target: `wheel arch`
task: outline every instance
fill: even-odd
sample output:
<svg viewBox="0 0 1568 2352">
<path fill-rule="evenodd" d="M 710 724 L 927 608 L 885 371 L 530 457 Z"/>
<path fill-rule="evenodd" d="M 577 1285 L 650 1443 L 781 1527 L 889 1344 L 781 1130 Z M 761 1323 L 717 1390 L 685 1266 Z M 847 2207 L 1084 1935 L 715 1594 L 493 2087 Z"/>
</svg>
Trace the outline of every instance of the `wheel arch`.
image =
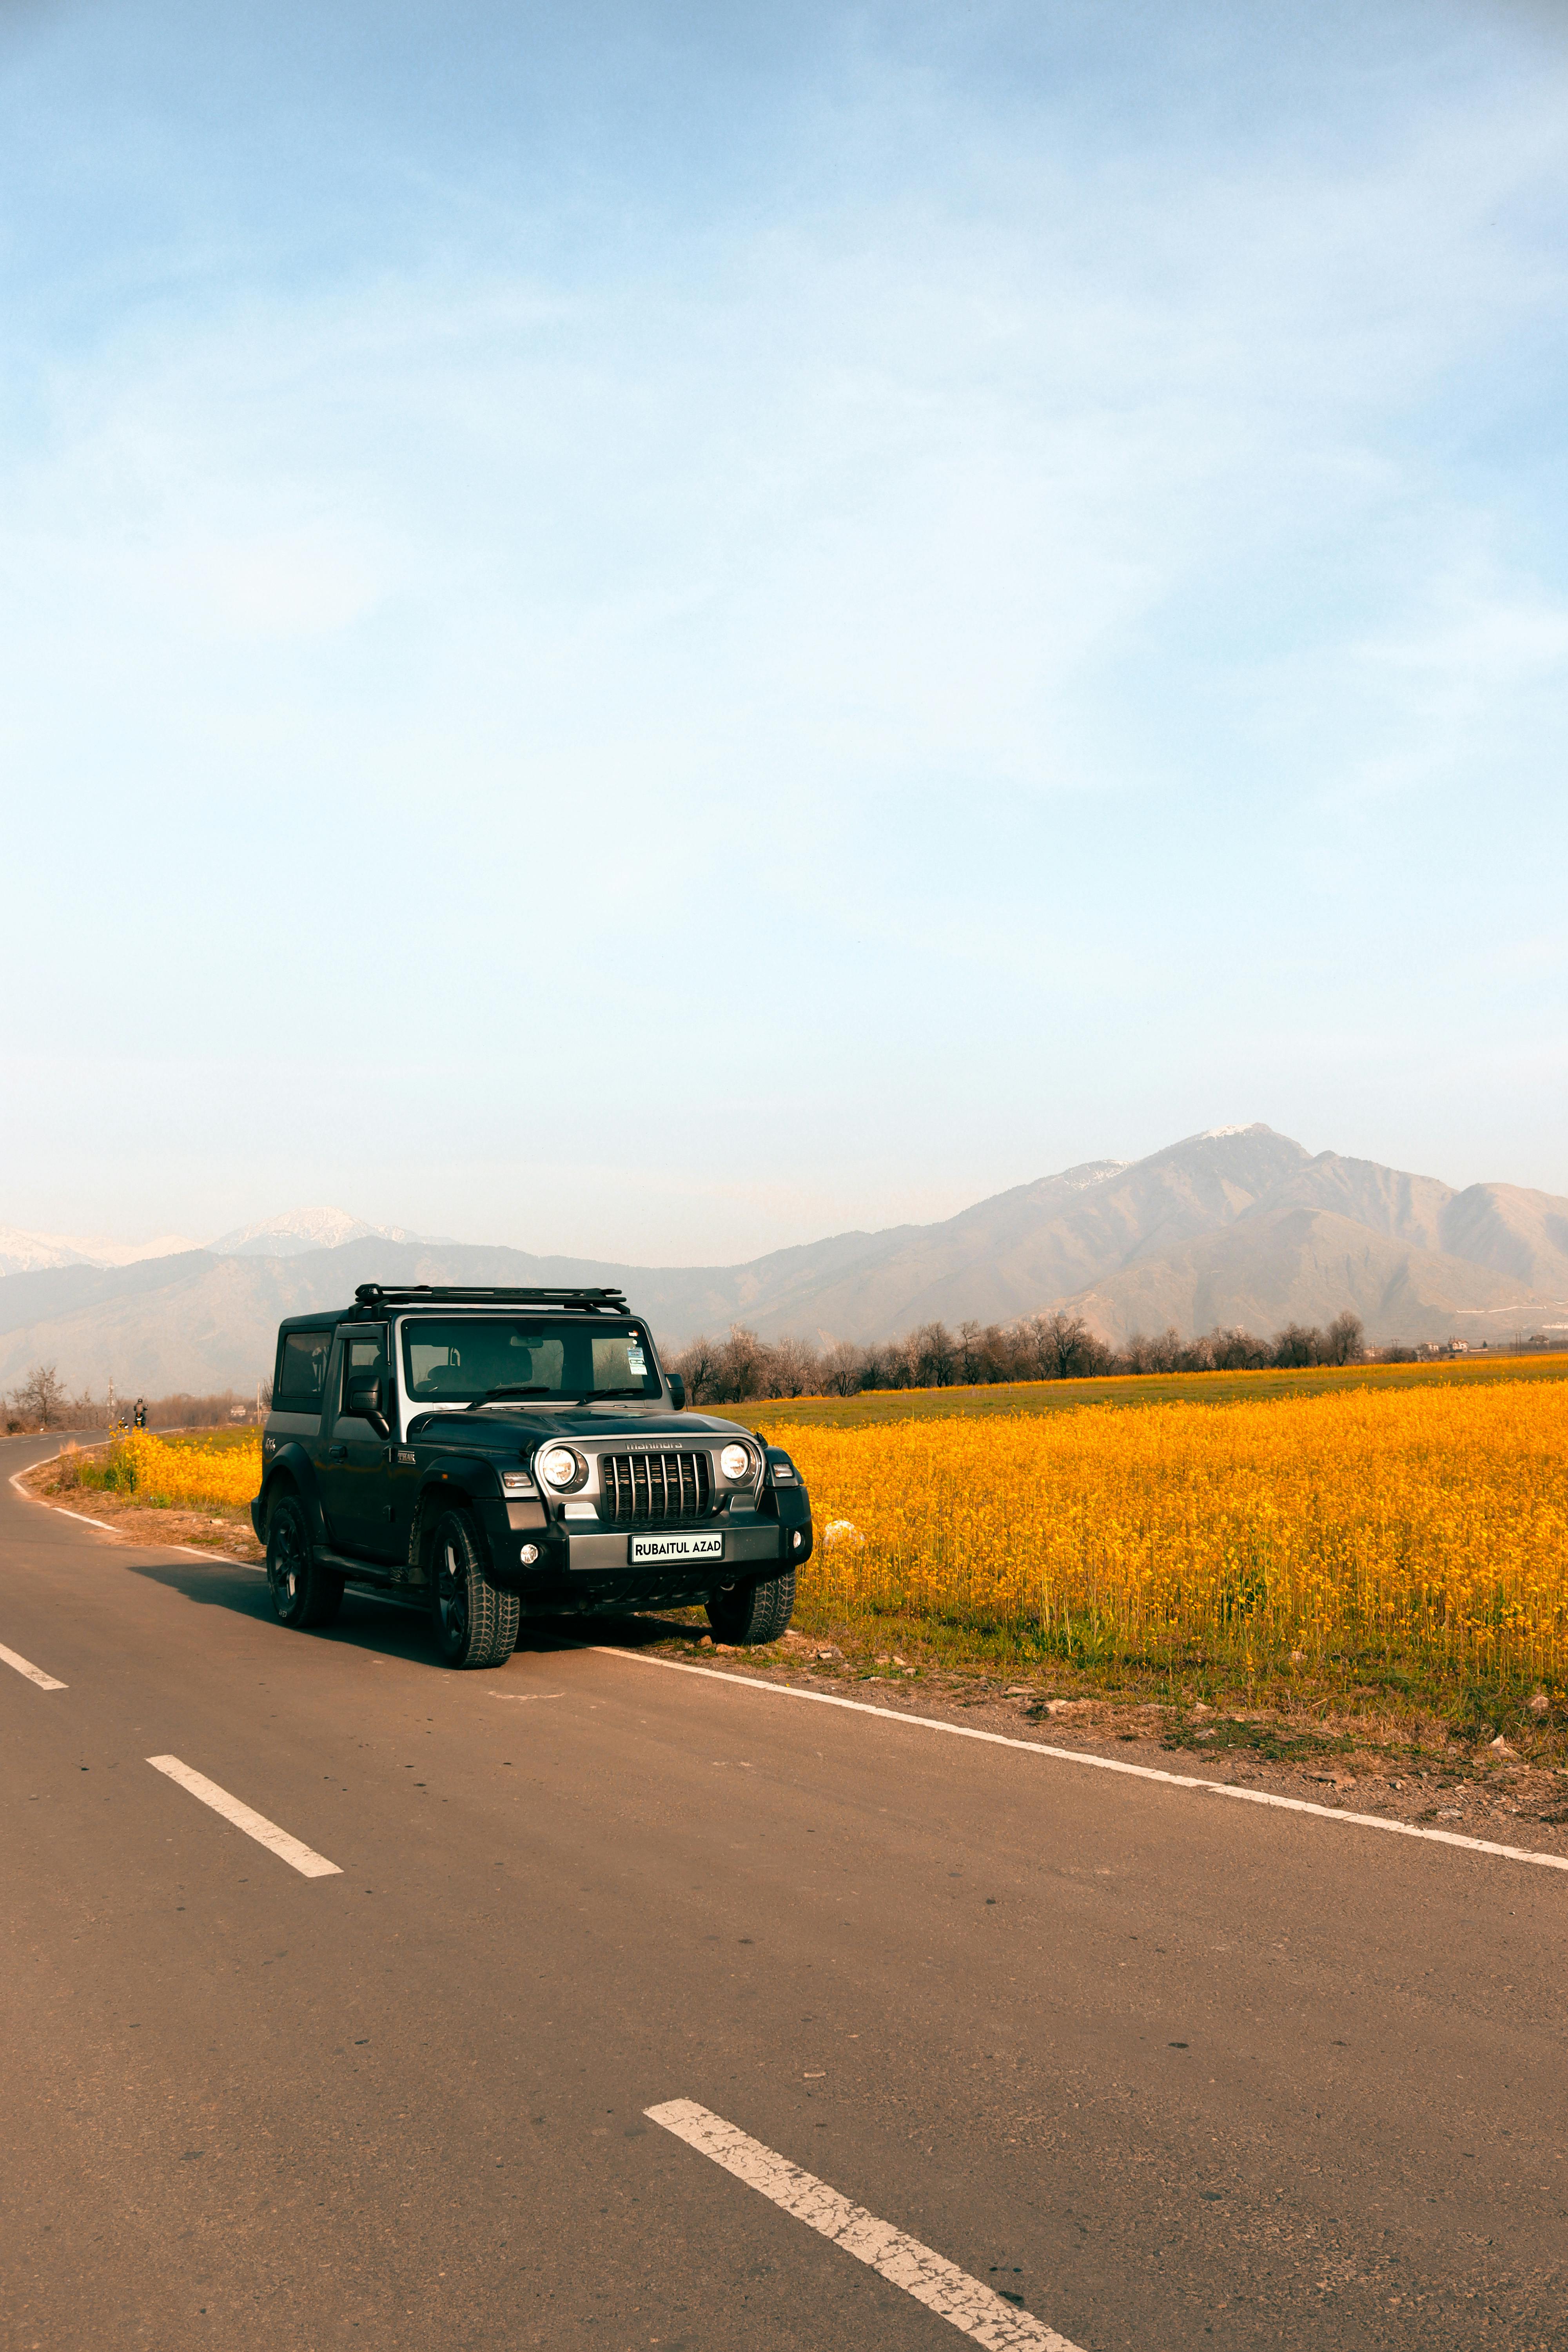
<svg viewBox="0 0 1568 2352">
<path fill-rule="evenodd" d="M 473 1519 L 484 1556 L 488 1558 L 489 1547 L 473 1483 L 484 1475 L 479 1465 L 461 1462 L 443 1465 L 428 1472 L 416 1498 L 411 1523 L 407 1566 L 411 1575 L 420 1583 L 429 1582 L 428 1552 L 434 1529 L 443 1513 L 451 1507 L 464 1510 Z M 489 1482 L 495 1483 L 492 1468 Z"/>
<path fill-rule="evenodd" d="M 292 1495 L 304 1508 L 312 1545 L 325 1541 L 324 1523 L 314 1469 L 306 1452 L 298 1442 L 291 1442 L 282 1446 L 267 1467 L 259 1493 L 251 1511 L 258 1538 L 265 1544 L 272 1508 L 284 1495 Z"/>
</svg>

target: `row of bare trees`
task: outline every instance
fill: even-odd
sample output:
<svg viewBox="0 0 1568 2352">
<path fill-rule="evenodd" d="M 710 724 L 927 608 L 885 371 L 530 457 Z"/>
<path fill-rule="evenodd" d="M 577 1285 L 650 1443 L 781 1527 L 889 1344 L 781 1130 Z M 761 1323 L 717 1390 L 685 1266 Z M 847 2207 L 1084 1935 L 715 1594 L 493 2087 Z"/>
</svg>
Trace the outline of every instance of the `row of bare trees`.
<svg viewBox="0 0 1568 2352">
<path fill-rule="evenodd" d="M 1363 1323 L 1347 1308 L 1322 1329 L 1292 1322 L 1266 1340 L 1236 1327 L 1185 1339 L 1173 1328 L 1157 1338 L 1134 1333 L 1119 1351 L 1092 1335 L 1083 1318 L 1058 1309 L 1005 1326 L 964 1321 L 955 1333 L 938 1319 L 896 1339 L 865 1345 L 839 1341 L 820 1349 L 791 1337 L 769 1341 L 738 1323 L 721 1342 L 700 1337 L 666 1360 L 685 1380 L 689 1402 L 695 1406 L 809 1394 L 853 1395 L 864 1390 L 921 1389 L 1089 1377 L 1349 1364 L 1365 1357 Z M 86 1390 L 73 1397 L 53 1364 L 38 1364 L 0 1403 L 5 1429 L 106 1428 L 110 1408 Z M 175 1393 L 146 1402 L 151 1427 L 213 1426 L 252 1418 L 256 1403 L 230 1390 L 218 1394 Z M 270 1383 L 262 1383 L 263 1406 L 270 1403 Z M 115 1407 L 117 1420 L 127 1407 L 122 1398 Z"/>
<path fill-rule="evenodd" d="M 769 1341 L 739 1324 L 721 1342 L 700 1337 L 668 1360 L 685 1380 L 689 1402 L 695 1406 L 807 1394 L 853 1395 L 863 1390 L 899 1390 L 1102 1376 L 1347 1364 L 1363 1360 L 1365 1351 L 1362 1321 L 1347 1308 L 1323 1328 L 1292 1323 L 1268 1340 L 1234 1328 L 1187 1339 L 1172 1328 L 1158 1338 L 1134 1334 L 1121 1349 L 1111 1349 L 1091 1333 L 1082 1318 L 1058 1310 L 1005 1326 L 963 1322 L 955 1333 L 941 1321 L 931 1322 L 900 1339 L 862 1346 L 841 1341 L 818 1349 L 793 1338 Z"/>
<path fill-rule="evenodd" d="M 39 1363 L 8 1392 L 0 1392 L 0 1421 L 8 1433 L 68 1428 L 84 1432 L 107 1429 L 110 1418 L 108 1399 L 95 1400 L 89 1386 L 73 1394 L 53 1363 Z M 165 1428 L 213 1427 L 255 1418 L 256 1396 L 244 1397 L 231 1389 L 222 1392 L 200 1395 L 181 1391 L 144 1401 L 148 1426 Z M 133 1400 L 122 1395 L 115 1400 L 113 1411 L 115 1421 L 130 1421 Z M 270 1401 L 270 1383 L 263 1383 L 264 1403 Z"/>
</svg>

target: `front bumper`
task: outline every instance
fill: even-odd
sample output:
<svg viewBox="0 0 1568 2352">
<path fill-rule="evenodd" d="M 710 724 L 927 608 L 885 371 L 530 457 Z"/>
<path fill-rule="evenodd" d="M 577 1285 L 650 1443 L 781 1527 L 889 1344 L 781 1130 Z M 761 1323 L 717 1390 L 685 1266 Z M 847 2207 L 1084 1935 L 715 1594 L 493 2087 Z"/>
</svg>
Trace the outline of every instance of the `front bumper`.
<svg viewBox="0 0 1568 2352">
<path fill-rule="evenodd" d="M 513 1506 L 505 1527 L 490 1525 L 489 1579 L 499 1589 L 518 1593 L 526 1609 L 625 1608 L 700 1601 L 718 1588 L 778 1576 L 810 1558 L 812 1536 L 808 1502 L 803 1491 L 782 1498 L 787 1509 L 719 1517 L 673 1528 L 649 1524 L 607 1526 L 545 1517 L 537 1505 L 525 1512 Z M 700 1533 L 722 1536 L 723 1555 L 690 1560 L 632 1560 L 633 1538 Z M 520 1556 L 526 1546 L 537 1550 L 538 1559 L 525 1564 Z"/>
</svg>

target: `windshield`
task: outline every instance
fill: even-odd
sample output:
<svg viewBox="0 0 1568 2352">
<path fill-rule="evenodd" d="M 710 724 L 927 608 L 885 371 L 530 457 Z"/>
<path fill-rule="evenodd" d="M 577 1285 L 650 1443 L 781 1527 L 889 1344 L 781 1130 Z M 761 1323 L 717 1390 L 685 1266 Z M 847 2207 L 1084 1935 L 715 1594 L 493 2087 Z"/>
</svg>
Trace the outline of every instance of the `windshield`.
<svg viewBox="0 0 1568 2352">
<path fill-rule="evenodd" d="M 500 1390 L 517 1399 L 590 1400 L 599 1396 L 658 1397 L 661 1391 L 652 1352 L 642 1326 L 535 1316 L 487 1316 L 419 1318 L 404 1323 L 403 1346 L 405 1394 L 412 1403 L 464 1405 L 482 1402 Z"/>
</svg>

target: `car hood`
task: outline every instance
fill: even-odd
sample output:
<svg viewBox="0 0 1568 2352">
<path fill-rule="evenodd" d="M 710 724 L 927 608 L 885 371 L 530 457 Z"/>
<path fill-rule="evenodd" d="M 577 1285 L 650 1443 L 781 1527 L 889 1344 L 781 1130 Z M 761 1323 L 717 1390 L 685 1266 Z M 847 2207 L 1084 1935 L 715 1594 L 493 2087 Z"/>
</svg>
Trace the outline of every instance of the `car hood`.
<svg viewBox="0 0 1568 2352">
<path fill-rule="evenodd" d="M 592 1440 L 602 1445 L 635 1445 L 648 1438 L 682 1437 L 694 1444 L 752 1433 L 736 1422 L 692 1411 L 591 1409 L 558 1409 L 548 1411 L 491 1408 L 478 1412 L 435 1412 L 425 1417 L 420 1434 L 426 1438 L 439 1437 L 456 1444 L 486 1447 L 563 1438 Z"/>
</svg>

